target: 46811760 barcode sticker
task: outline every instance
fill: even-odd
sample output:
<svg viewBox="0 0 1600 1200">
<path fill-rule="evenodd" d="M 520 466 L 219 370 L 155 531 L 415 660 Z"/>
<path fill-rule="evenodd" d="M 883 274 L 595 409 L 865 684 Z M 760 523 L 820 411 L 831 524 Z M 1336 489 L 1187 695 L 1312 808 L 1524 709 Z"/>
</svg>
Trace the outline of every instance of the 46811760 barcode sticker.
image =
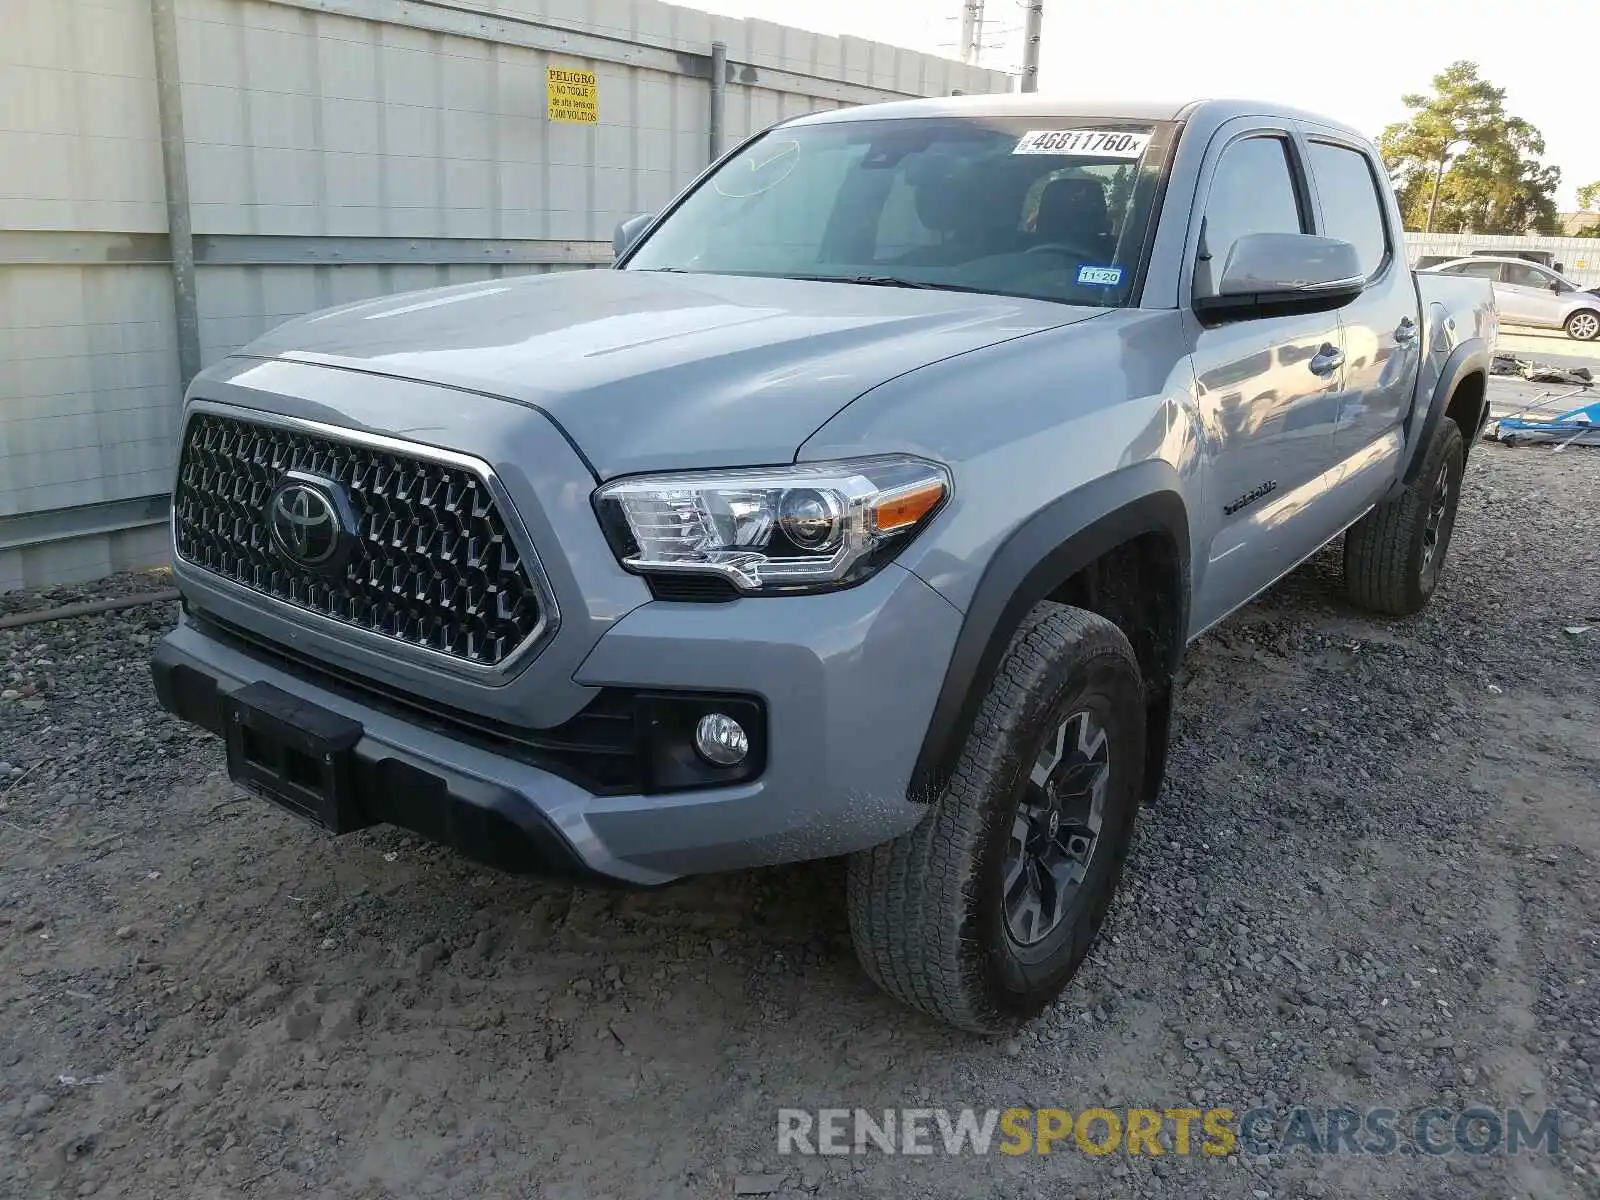
<svg viewBox="0 0 1600 1200">
<path fill-rule="evenodd" d="M 1151 137 L 1150 133 L 1136 133 L 1092 129 L 1088 130 L 1049 130 L 1029 131 L 1020 138 L 1012 153 L 1017 154 L 1058 154 L 1134 160 L 1142 155 Z"/>
</svg>

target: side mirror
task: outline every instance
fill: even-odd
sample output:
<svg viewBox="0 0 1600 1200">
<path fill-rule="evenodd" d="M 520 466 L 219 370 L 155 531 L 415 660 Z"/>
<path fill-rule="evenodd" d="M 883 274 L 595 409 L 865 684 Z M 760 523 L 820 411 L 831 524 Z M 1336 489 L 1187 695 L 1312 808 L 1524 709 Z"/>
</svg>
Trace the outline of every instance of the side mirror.
<svg viewBox="0 0 1600 1200">
<path fill-rule="evenodd" d="M 1258 233 L 1242 236 L 1231 246 L 1213 294 L 1196 293 L 1193 306 L 1202 317 L 1218 321 L 1335 310 L 1355 300 L 1365 290 L 1366 280 L 1356 248 L 1346 241 L 1307 234 Z"/>
<path fill-rule="evenodd" d="M 642 214 L 621 222 L 614 231 L 613 240 L 614 259 L 619 259 L 630 249 L 653 219 L 653 214 Z"/>
</svg>

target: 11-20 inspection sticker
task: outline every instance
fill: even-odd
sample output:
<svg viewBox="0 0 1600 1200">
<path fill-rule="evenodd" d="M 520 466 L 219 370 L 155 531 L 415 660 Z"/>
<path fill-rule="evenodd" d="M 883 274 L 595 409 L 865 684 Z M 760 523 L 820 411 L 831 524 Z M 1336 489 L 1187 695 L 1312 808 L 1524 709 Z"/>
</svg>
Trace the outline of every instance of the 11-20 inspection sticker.
<svg viewBox="0 0 1600 1200">
<path fill-rule="evenodd" d="M 1049 130 L 1029 131 L 1021 137 L 1011 153 L 1018 154 L 1057 154 L 1133 160 L 1141 157 L 1152 136 L 1148 133 L 1135 133 L 1093 129 L 1081 130 Z"/>
</svg>

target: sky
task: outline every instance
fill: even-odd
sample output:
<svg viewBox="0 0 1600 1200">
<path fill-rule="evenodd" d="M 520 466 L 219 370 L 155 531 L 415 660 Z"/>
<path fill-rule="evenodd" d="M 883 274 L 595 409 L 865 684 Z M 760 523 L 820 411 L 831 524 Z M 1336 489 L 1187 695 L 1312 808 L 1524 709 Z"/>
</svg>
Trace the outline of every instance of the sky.
<svg viewBox="0 0 1600 1200">
<path fill-rule="evenodd" d="M 1405 117 L 1401 94 L 1430 91 L 1431 77 L 1459 58 L 1478 62 L 1481 75 L 1505 90 L 1507 111 L 1536 125 L 1546 140 L 1545 160 L 1562 168 L 1558 208 L 1573 211 L 1577 186 L 1600 179 L 1600 151 L 1586 53 L 1600 33 L 1600 9 L 1593 0 L 1526 0 L 1520 5 L 1477 8 L 1457 0 L 1303 0 L 1297 6 L 1269 0 L 1045 0 L 1039 90 L 1067 98 L 1182 100 L 1209 97 L 1242 97 L 1278 101 L 1330 116 L 1376 136 L 1385 125 Z M 954 57 L 962 0 L 679 0 L 704 10 L 866 38 Z M 986 0 L 986 26 L 995 45 L 982 65 L 1014 70 L 1020 63 L 1021 8 L 1017 0 Z M 1564 45 L 1578 51 L 1563 60 Z"/>
</svg>

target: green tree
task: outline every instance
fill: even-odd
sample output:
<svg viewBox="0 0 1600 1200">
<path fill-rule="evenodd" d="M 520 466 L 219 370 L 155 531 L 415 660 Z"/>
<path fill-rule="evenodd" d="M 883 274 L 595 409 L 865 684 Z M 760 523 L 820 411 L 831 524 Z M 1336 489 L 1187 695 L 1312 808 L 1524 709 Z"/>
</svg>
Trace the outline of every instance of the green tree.
<svg viewBox="0 0 1600 1200">
<path fill-rule="evenodd" d="M 1577 201 L 1580 211 L 1586 212 L 1600 207 L 1600 180 L 1581 186 L 1577 190 Z M 1597 221 L 1575 231 L 1571 236 L 1591 238 L 1600 238 L 1600 221 Z"/>
<path fill-rule="evenodd" d="M 1406 227 L 1412 230 L 1504 234 L 1560 232 L 1554 197 L 1560 181 L 1559 168 L 1541 163 L 1545 147 L 1541 133 L 1528 122 L 1505 113 L 1504 90 L 1479 77 L 1477 64 L 1460 60 L 1433 78 L 1433 95 L 1409 94 L 1401 99 L 1411 113 L 1408 120 L 1390 125 L 1380 136 L 1380 149 L 1396 186 Z"/>
</svg>

